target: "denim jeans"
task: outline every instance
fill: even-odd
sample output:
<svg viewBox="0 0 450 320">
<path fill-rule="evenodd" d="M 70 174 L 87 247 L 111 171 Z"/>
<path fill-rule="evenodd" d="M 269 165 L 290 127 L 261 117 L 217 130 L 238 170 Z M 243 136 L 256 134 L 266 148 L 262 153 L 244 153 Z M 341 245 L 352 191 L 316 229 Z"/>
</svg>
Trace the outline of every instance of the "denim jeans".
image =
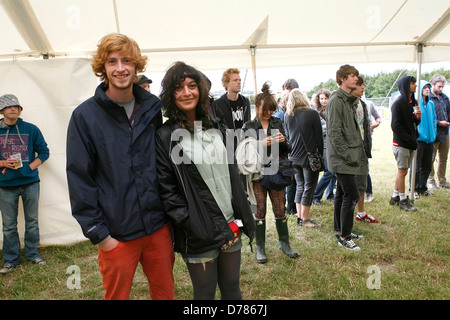
<svg viewBox="0 0 450 320">
<path fill-rule="evenodd" d="M 38 258 L 41 258 L 38 252 L 39 238 L 38 213 L 39 191 L 39 181 L 29 185 L 7 188 L 0 188 L 0 208 L 2 216 L 3 226 L 3 249 L 2 254 L 5 264 L 16 266 L 20 264 L 21 250 L 19 236 L 17 228 L 18 214 L 19 197 L 23 198 L 22 199 L 25 222 L 25 234 L 24 238 L 25 250 L 25 255 L 28 261 L 32 261 Z"/>
<path fill-rule="evenodd" d="M 417 141 L 417 157 L 415 177 L 415 191 L 419 192 L 419 193 L 427 191 L 428 187 L 427 186 L 427 181 L 432 169 L 433 164 L 432 160 L 434 148 L 434 143 L 426 143 L 421 141 Z M 412 178 L 410 174 L 410 180 Z"/>
<path fill-rule="evenodd" d="M 325 170 L 321 178 L 318 183 L 314 193 L 314 200 L 320 201 L 322 197 L 325 190 L 326 188 L 326 199 L 328 200 L 332 200 L 334 199 L 334 195 L 333 190 L 336 182 L 336 178 L 335 174 L 327 170 Z"/>
<path fill-rule="evenodd" d="M 292 183 L 292 184 L 286 187 L 286 210 L 288 214 L 295 214 L 297 213 L 295 201 L 295 196 L 297 184 L 295 178 L 295 176 Z"/>
<path fill-rule="evenodd" d="M 320 201 L 326 188 L 326 199 L 328 200 L 332 200 L 334 199 L 334 195 L 333 190 L 336 183 L 336 175 L 328 170 L 326 148 L 325 148 L 323 152 L 323 156 L 325 165 L 325 170 L 322 176 L 317 185 L 315 190 L 313 199 L 317 201 Z"/>
<path fill-rule="evenodd" d="M 358 188 L 356 182 L 355 175 L 346 174 L 342 174 L 336 173 L 337 181 L 336 194 L 334 202 L 334 230 L 340 232 L 341 237 L 345 238 L 350 235 L 353 227 L 354 214 L 354 210 L 356 205 L 359 200 L 359 193 Z"/>
<path fill-rule="evenodd" d="M 372 187 L 372 182 L 370 174 L 368 174 L 367 177 L 367 183 L 366 194 L 373 194 Z"/>
</svg>

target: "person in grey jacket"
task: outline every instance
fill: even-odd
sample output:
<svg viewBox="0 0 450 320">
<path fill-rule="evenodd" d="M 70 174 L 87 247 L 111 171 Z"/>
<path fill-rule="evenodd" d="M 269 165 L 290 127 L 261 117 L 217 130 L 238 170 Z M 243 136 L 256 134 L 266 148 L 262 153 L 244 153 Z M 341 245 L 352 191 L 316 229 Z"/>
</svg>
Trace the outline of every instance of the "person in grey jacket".
<svg viewBox="0 0 450 320">
<path fill-rule="evenodd" d="M 331 172 L 335 172 L 337 177 L 337 185 L 334 206 L 334 228 L 337 233 L 338 243 L 339 245 L 351 250 L 357 250 L 361 249 L 352 241 L 359 236 L 352 234 L 355 207 L 359 199 L 359 192 L 356 182 L 355 175 L 368 175 L 368 159 L 364 147 L 360 129 L 356 120 L 357 98 L 350 93 L 356 86 L 358 79 L 359 72 L 355 67 L 348 65 L 342 65 L 336 74 L 336 79 L 339 89 L 333 93 L 326 108 L 327 116 L 327 135 L 326 139 L 328 168 Z"/>
</svg>

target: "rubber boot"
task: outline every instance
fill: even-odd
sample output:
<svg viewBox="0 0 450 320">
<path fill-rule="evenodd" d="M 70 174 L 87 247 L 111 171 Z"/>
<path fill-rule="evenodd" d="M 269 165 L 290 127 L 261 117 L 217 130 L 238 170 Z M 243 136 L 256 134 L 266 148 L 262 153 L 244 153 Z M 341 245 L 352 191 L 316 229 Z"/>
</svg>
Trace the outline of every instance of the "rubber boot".
<svg viewBox="0 0 450 320">
<path fill-rule="evenodd" d="M 286 217 L 283 218 L 275 220 L 276 227 L 278 234 L 279 238 L 280 248 L 283 252 L 285 254 L 290 258 L 296 258 L 299 256 L 298 253 L 293 250 L 290 245 L 289 240 L 289 235 L 287 221 Z"/>
<path fill-rule="evenodd" d="M 266 225 L 265 220 L 256 220 L 255 241 L 256 239 L 256 256 L 257 262 L 263 264 L 263 263 L 267 263 L 268 260 L 265 251 L 266 228 Z"/>
</svg>

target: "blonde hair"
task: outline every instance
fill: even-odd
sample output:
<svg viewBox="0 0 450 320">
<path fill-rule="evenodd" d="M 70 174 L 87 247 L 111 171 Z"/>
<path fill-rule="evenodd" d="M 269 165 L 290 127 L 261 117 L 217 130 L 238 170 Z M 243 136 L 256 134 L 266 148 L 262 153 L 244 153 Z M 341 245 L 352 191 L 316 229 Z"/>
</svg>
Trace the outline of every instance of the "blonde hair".
<svg viewBox="0 0 450 320">
<path fill-rule="evenodd" d="M 116 33 L 112 33 L 103 37 L 99 42 L 96 54 L 92 57 L 91 64 L 95 75 L 100 78 L 101 81 L 105 81 L 105 84 L 108 85 L 108 80 L 106 76 L 105 64 L 109 55 L 113 52 L 118 52 L 123 51 L 129 53 L 135 65 L 135 72 L 138 73 L 144 72 L 148 58 L 147 56 L 142 56 L 140 49 L 136 41 L 123 34 Z"/>
<path fill-rule="evenodd" d="M 240 73 L 239 69 L 235 68 L 229 68 L 223 73 L 222 80 L 222 84 L 225 90 L 228 90 L 226 85 L 230 80 L 231 73 L 232 74 L 236 74 L 234 73 L 240 74 Z"/>
<path fill-rule="evenodd" d="M 288 103 L 287 101 L 286 111 L 289 115 L 293 116 L 294 114 L 294 110 L 298 108 L 311 108 L 309 101 L 307 97 L 303 92 L 298 89 L 293 89 L 289 94 Z"/>
</svg>

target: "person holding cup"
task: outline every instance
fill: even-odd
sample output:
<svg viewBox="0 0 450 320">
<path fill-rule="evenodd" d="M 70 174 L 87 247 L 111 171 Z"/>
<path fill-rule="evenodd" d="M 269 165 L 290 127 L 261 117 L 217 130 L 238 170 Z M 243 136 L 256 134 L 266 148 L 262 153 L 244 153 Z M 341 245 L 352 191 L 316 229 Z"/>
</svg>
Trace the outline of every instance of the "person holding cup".
<svg viewBox="0 0 450 320">
<path fill-rule="evenodd" d="M 414 96 L 417 86 L 415 77 L 410 76 L 404 76 L 397 81 L 397 85 L 401 94 L 394 102 L 391 108 L 392 115 L 391 120 L 391 126 L 393 133 L 393 151 L 397 164 L 398 170 L 393 194 L 389 202 L 392 205 L 399 205 L 400 209 L 407 211 L 415 211 L 417 210 L 411 203 L 405 192 L 405 178 L 409 168 L 411 167 L 414 152 L 417 148 L 417 140 L 418 136 L 417 127 L 420 124 L 422 113 L 419 108 L 417 101 Z"/>
<path fill-rule="evenodd" d="M 13 271 L 20 263 L 21 257 L 21 248 L 17 229 L 18 207 L 19 195 L 22 199 L 25 221 L 25 255 L 27 260 L 35 264 L 43 265 L 45 262 L 38 252 L 39 238 L 38 213 L 39 189 L 39 174 L 37 168 L 49 158 L 49 150 L 46 142 L 39 128 L 33 124 L 23 121 L 20 117 L 23 108 L 14 94 L 6 94 L 0 97 L 0 114 L 4 116 L 0 121 L 0 146 L 1 150 L 0 167 L 0 210 L 2 214 L 3 230 L 3 247 L 2 254 L 4 262 L 4 266 L 0 271 L 3 274 Z"/>
</svg>

